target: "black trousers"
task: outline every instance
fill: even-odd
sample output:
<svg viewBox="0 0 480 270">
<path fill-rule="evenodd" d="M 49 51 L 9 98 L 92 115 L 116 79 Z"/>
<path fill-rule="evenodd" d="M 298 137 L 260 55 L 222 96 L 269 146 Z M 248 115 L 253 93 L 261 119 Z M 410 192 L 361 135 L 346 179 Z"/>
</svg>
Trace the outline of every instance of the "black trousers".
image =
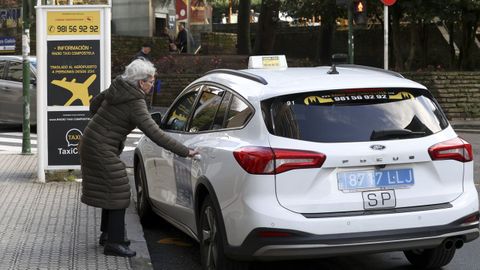
<svg viewBox="0 0 480 270">
<path fill-rule="evenodd" d="M 101 224 L 101 231 L 108 234 L 107 242 L 112 243 L 123 243 L 125 236 L 125 209 L 115 209 L 117 210 L 102 209 Z"/>
</svg>

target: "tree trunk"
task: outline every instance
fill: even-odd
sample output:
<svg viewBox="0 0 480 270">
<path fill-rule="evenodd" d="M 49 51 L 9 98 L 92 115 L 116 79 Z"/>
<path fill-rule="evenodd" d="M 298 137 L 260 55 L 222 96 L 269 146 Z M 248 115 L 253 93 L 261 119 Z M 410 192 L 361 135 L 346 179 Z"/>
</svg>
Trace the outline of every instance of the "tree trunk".
<svg viewBox="0 0 480 270">
<path fill-rule="evenodd" d="M 251 51 L 250 30 L 250 14 L 251 0 L 239 0 L 238 20 L 237 29 L 237 39 L 238 37 L 237 45 L 237 54 L 243 54 L 250 55 Z"/>
<path fill-rule="evenodd" d="M 449 21 L 448 23 L 449 41 L 450 60 L 450 68 L 454 68 L 456 66 L 456 62 L 455 43 L 455 38 L 454 40 L 455 31 L 454 29 L 455 25 L 453 21 Z"/>
<path fill-rule="evenodd" d="M 404 65 L 405 69 L 405 70 L 410 71 L 412 68 L 413 61 L 415 60 L 415 54 L 417 45 L 418 37 L 419 26 L 418 22 L 412 22 L 410 25 L 410 40 L 409 53 Z"/>
<path fill-rule="evenodd" d="M 261 8 L 260 12 L 255 41 L 255 48 L 254 50 L 255 54 L 272 54 L 274 46 L 275 38 L 275 32 L 277 24 L 278 18 L 278 9 L 280 4 L 279 0 L 262 0 Z"/>
<path fill-rule="evenodd" d="M 423 19 L 421 22 L 419 35 L 420 45 L 420 49 L 421 55 L 419 56 L 420 60 L 419 62 L 422 68 L 426 66 L 427 65 L 428 47 L 429 36 L 428 33 L 428 23 L 427 25 Z"/>
<path fill-rule="evenodd" d="M 470 68 L 471 60 L 471 53 L 475 38 L 476 33 L 475 33 L 479 19 L 479 17 L 472 14 L 464 14 L 462 22 L 462 36 L 461 40 L 458 67 L 461 70 L 466 70 Z"/>
<path fill-rule="evenodd" d="M 331 65 L 332 49 L 333 38 L 334 36 L 335 22 L 327 21 L 324 22 L 322 19 L 322 25 L 320 29 L 320 39 L 319 43 L 317 43 L 319 47 L 318 50 L 318 60 L 321 65 Z"/>
<path fill-rule="evenodd" d="M 335 0 L 324 0 L 324 6 L 320 14 L 321 20 L 321 24 L 317 41 L 314 47 L 316 51 L 316 61 L 321 65 L 330 65 L 331 63 L 333 53 L 344 53 L 339 51 L 337 52 L 333 52 L 333 47 L 336 25 L 336 20 L 337 16 L 336 12 L 331 11 L 336 10 L 337 6 Z"/>
<path fill-rule="evenodd" d="M 397 8 L 394 5 L 394 8 L 392 8 L 392 25 L 393 47 L 393 51 L 395 59 L 395 70 L 399 71 L 403 71 L 404 69 L 404 64 L 401 47 L 404 42 L 401 38 L 400 33 L 400 24 L 401 10 Z"/>
</svg>

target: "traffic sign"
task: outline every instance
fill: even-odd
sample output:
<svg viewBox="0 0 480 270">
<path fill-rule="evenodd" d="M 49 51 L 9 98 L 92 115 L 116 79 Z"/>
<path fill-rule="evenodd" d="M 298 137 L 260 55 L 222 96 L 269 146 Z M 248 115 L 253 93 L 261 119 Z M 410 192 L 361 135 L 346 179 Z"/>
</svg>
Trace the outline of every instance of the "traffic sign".
<svg viewBox="0 0 480 270">
<path fill-rule="evenodd" d="M 381 0 L 382 3 L 387 6 L 390 6 L 396 3 L 396 0 Z"/>
</svg>

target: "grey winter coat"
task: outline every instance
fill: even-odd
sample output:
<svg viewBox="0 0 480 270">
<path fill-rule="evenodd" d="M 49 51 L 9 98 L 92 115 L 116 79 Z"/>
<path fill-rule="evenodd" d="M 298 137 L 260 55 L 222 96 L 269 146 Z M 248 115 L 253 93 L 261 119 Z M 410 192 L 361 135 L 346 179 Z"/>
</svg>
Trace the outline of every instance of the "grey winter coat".
<svg viewBox="0 0 480 270">
<path fill-rule="evenodd" d="M 130 188 L 125 165 L 119 157 L 123 149 L 124 143 L 128 134 L 137 127 L 156 144 L 184 157 L 188 155 L 189 149 L 163 132 L 151 117 L 147 109 L 144 92 L 128 83 L 118 76 L 109 88 L 98 95 L 91 101 L 90 110 L 93 116 L 85 129 L 80 145 L 80 153 L 82 176 L 82 192 L 81 201 L 87 205 L 107 209 L 124 209 L 128 207 L 130 202 Z"/>
</svg>

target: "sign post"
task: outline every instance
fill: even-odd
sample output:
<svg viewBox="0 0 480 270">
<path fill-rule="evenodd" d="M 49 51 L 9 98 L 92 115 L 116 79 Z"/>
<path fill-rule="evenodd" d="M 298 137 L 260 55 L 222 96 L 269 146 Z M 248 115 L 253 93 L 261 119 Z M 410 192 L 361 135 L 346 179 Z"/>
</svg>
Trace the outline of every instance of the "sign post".
<svg viewBox="0 0 480 270">
<path fill-rule="evenodd" d="M 28 1 L 23 1 L 23 16 L 22 14 L 23 21 L 22 28 L 23 26 L 22 41 L 22 52 L 23 74 L 23 104 L 22 139 L 22 154 L 31 154 L 30 126 L 30 63 L 29 59 L 30 49 L 30 12 L 29 5 Z"/>
<path fill-rule="evenodd" d="M 41 182 L 45 182 L 45 170 L 68 170 L 80 168 L 80 163 L 78 147 L 83 131 L 90 118 L 89 107 L 91 99 L 110 84 L 110 52 L 111 44 L 110 37 L 111 1 L 106 5 L 73 5 L 71 0 L 68 5 L 41 5 L 42 0 L 37 1 L 37 59 L 38 63 L 37 98 L 37 128 L 38 150 L 38 177 Z"/>
<path fill-rule="evenodd" d="M 388 31 L 389 25 L 389 17 L 388 6 L 395 4 L 396 0 L 381 0 L 384 5 L 384 69 L 387 70 L 389 69 L 389 41 L 388 43 L 389 35 Z"/>
<path fill-rule="evenodd" d="M 354 61 L 354 42 L 353 23 L 353 0 L 348 0 L 347 4 L 348 18 L 348 63 L 353 65 Z"/>
</svg>

